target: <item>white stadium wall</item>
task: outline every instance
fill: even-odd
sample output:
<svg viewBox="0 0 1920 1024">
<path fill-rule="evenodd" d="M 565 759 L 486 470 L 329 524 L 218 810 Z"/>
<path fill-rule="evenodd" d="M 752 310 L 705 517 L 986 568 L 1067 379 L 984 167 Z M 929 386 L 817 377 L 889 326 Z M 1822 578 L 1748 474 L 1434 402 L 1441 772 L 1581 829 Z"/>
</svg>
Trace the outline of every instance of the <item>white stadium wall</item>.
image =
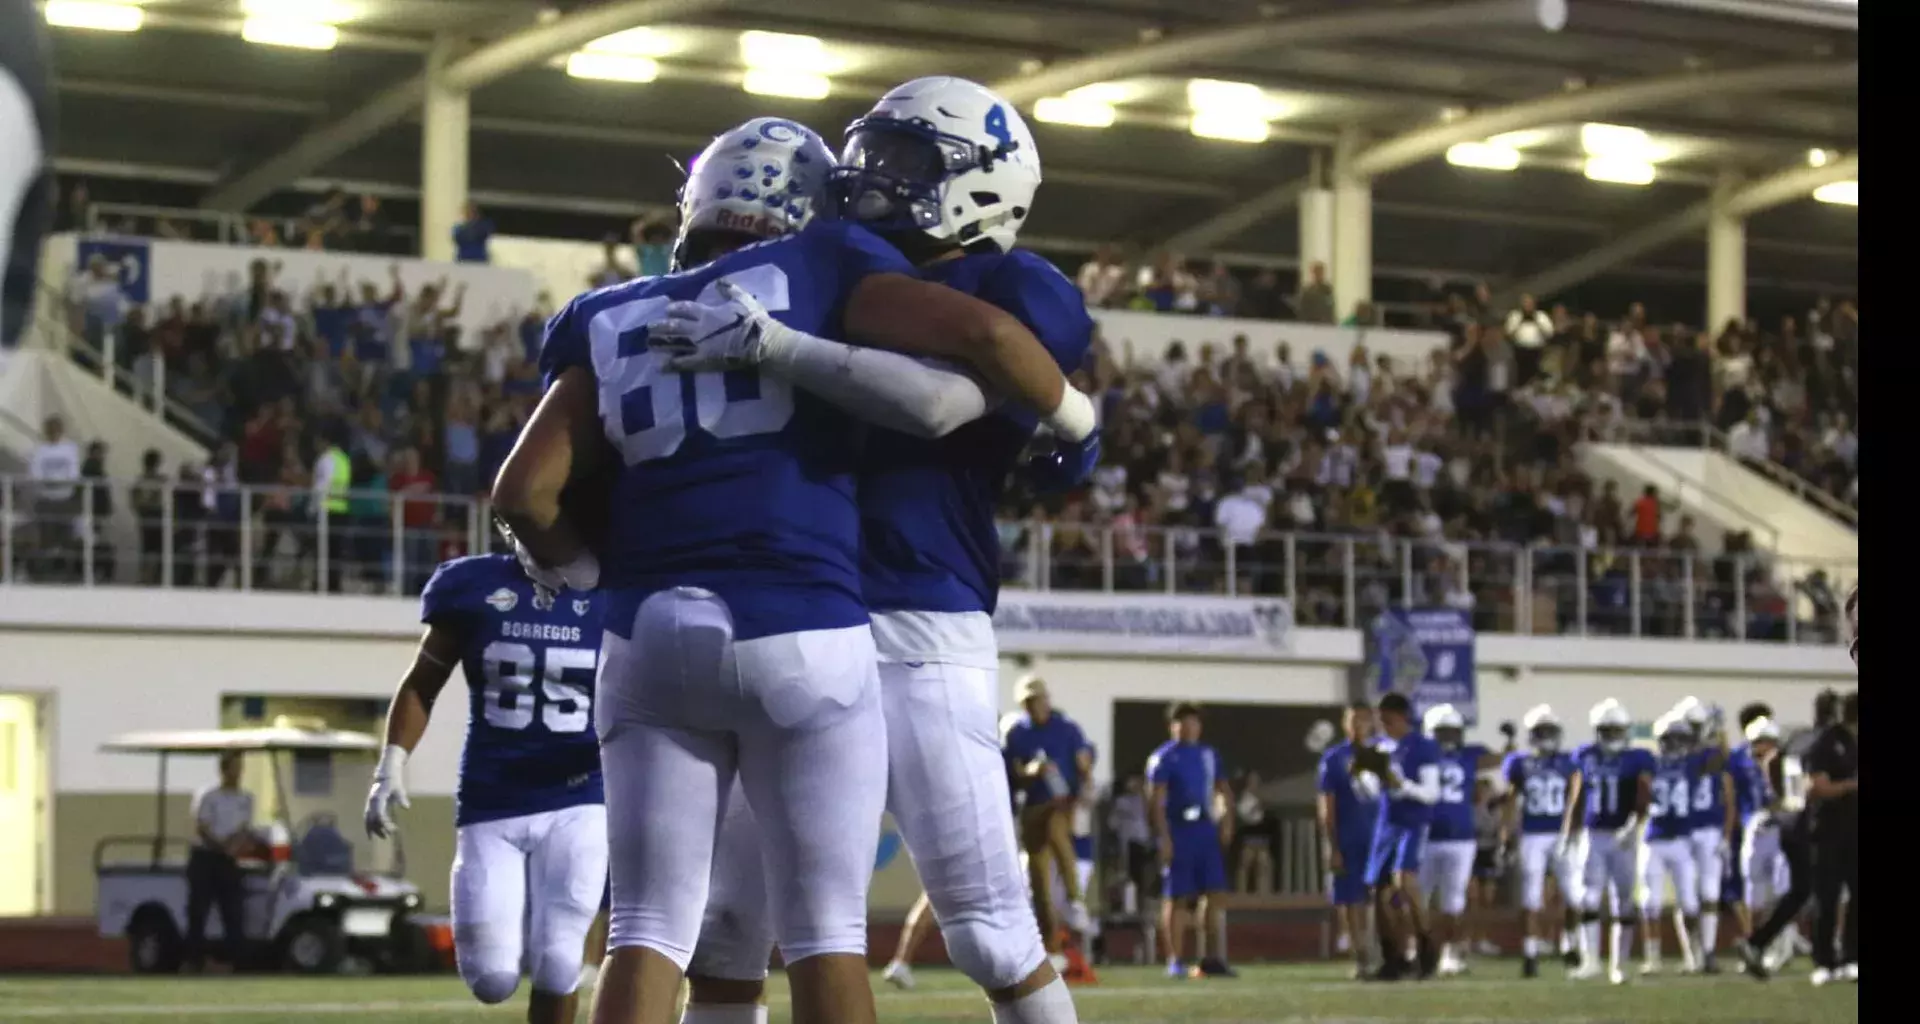
<svg viewBox="0 0 1920 1024">
<path fill-rule="evenodd" d="M 50 697 L 53 787 L 56 792 L 143 792 L 152 784 L 148 767 L 97 750 L 108 737 L 135 729 L 216 727 L 223 693 L 385 698 L 408 665 L 420 631 L 414 602 L 386 598 L 121 589 L 0 588 L 0 691 Z M 1034 594 L 1010 590 L 1003 603 L 1031 627 L 1004 633 L 1002 704 L 1010 711 L 1012 685 L 1027 663 L 1046 677 L 1058 701 L 1103 749 L 1111 748 L 1113 701 L 1183 698 L 1211 702 L 1325 705 L 1344 701 L 1363 646 L 1358 630 L 1287 629 L 1284 602 L 1147 595 Z M 1752 699 L 1769 699 L 1790 722 L 1807 715 L 1813 695 L 1825 687 L 1851 685 L 1854 669 L 1840 646 L 1482 635 L 1475 654 L 1483 738 L 1536 703 L 1549 702 L 1571 721 L 1604 696 L 1619 697 L 1639 717 L 1649 717 L 1689 694 L 1730 706 Z M 449 698 L 410 767 L 413 789 L 422 794 L 452 793 L 460 744 L 464 695 Z M 183 763 L 172 784 L 181 791 L 212 780 L 212 765 Z"/>
</svg>

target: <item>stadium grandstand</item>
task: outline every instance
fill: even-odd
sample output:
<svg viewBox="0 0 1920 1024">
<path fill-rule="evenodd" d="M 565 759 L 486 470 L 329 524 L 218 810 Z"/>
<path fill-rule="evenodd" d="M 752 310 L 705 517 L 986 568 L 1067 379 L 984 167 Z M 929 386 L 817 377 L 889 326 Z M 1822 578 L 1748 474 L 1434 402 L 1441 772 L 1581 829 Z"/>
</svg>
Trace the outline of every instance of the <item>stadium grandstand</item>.
<svg viewBox="0 0 1920 1024">
<path fill-rule="evenodd" d="M 94 1020 L 517 1019 L 461 992 L 449 919 L 460 730 L 443 722 L 413 752 L 403 846 L 357 824 L 395 686 L 419 641 L 422 591 L 443 562 L 513 548 L 496 528 L 490 492 L 547 389 L 540 356 L 549 318 L 583 292 L 673 271 L 684 170 L 716 134 L 761 115 L 811 125 L 830 145 L 896 83 L 936 73 L 984 83 L 1030 123 L 1045 173 L 1018 240 L 1077 286 L 1095 333 L 1068 379 L 1098 410 L 1098 465 L 1065 491 L 1014 474 L 997 498 L 999 714 L 1030 713 L 1035 685 L 1078 724 L 1095 756 L 1075 830 L 1090 841 L 1092 928 L 1072 939 L 1081 1020 L 1824 1020 L 1858 1016 L 1856 989 L 1690 978 L 1592 990 L 1522 984 L 1518 871 L 1500 846 L 1454 942 L 1476 977 L 1419 989 L 1348 986 L 1346 920 L 1326 905 L 1334 859 L 1316 812 L 1316 775 L 1344 708 L 1392 693 L 1461 709 L 1466 736 L 1495 753 L 1526 752 L 1523 714 L 1550 703 L 1576 746 L 1591 739 L 1587 709 L 1614 697 L 1651 750 L 1656 716 L 1692 698 L 1738 746 L 1737 709 L 1760 702 L 1787 735 L 1814 725 L 1815 694 L 1854 686 L 1852 594 L 1859 577 L 1858 5 L 1850 0 L 38 0 L 58 118 L 45 168 L 52 214 L 22 335 L 0 350 L 0 813 L 0 971 L 50 975 L 0 982 L 0 1019 Z M 213 759 L 161 754 L 157 830 L 152 775 L 126 734 L 278 731 L 243 758 L 259 848 L 239 860 L 267 892 L 344 834 L 350 875 L 413 885 L 391 917 L 420 933 L 404 965 L 328 914 L 312 961 L 293 932 L 270 935 L 275 967 L 425 977 L 273 978 L 240 993 L 211 979 L 115 978 L 73 987 L 57 976 L 176 967 L 185 923 L 113 914 L 107 879 L 144 871 L 179 889 Z M 1154 918 L 1153 754 L 1178 701 L 1197 702 L 1222 760 L 1228 916 L 1211 940 L 1243 970 L 1242 990 L 1167 979 Z M 889 818 L 870 894 L 870 959 L 885 965 L 922 886 Z M 881 1020 L 988 1019 L 959 971 L 925 971 L 918 989 L 877 989 Z M 1488 768 L 1475 804 L 1490 839 L 1510 779 Z"/>
</svg>

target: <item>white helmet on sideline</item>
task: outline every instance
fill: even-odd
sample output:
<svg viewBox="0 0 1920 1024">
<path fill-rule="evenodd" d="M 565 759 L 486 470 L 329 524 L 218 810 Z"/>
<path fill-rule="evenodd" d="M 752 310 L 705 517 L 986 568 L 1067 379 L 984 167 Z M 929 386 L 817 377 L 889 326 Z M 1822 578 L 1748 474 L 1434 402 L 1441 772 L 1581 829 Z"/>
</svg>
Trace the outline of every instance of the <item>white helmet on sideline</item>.
<svg viewBox="0 0 1920 1024">
<path fill-rule="evenodd" d="M 885 233 L 890 229 L 916 231 L 935 241 L 966 247 L 985 241 L 1002 252 L 1011 251 L 1041 180 L 1041 163 L 1032 133 L 1014 105 L 980 84 L 955 77 L 939 76 L 911 80 L 887 92 L 868 113 L 848 126 L 840 167 L 834 173 L 835 191 L 844 215 Z"/>
<path fill-rule="evenodd" d="M 1530 744 L 1537 753 L 1548 754 L 1556 752 L 1559 748 L 1562 735 L 1562 727 L 1559 719 L 1549 705 L 1541 704 L 1530 709 L 1522 716 L 1522 726 L 1526 730 Z"/>
<path fill-rule="evenodd" d="M 1589 720 L 1596 733 L 1597 740 L 1602 749 L 1611 752 L 1623 751 L 1628 745 L 1628 732 L 1631 726 L 1631 716 L 1627 710 L 1617 699 L 1609 698 L 1592 707 Z"/>
<path fill-rule="evenodd" d="M 1423 731 L 1436 740 L 1443 750 L 1453 750 L 1461 746 L 1464 739 L 1464 718 L 1452 704 L 1441 704 L 1429 708 L 1423 717 Z"/>
<path fill-rule="evenodd" d="M 698 231 L 734 233 L 760 239 L 779 237 L 799 231 L 825 207 L 825 188 L 833 163 L 832 153 L 818 133 L 793 121 L 773 116 L 752 119 L 716 137 L 695 159 L 679 197 L 680 229 L 674 252 L 676 267 L 687 266 L 686 241 Z"/>
</svg>

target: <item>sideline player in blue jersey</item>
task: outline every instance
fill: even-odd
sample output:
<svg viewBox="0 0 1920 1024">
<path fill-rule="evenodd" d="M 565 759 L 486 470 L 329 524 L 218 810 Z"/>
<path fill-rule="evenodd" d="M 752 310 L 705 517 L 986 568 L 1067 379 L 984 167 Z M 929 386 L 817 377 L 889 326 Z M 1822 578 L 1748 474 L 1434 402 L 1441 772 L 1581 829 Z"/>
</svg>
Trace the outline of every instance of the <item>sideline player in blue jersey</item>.
<svg viewBox="0 0 1920 1024">
<path fill-rule="evenodd" d="M 1739 847 L 1740 818 L 1735 801 L 1735 779 L 1731 749 L 1720 709 L 1688 696 L 1673 710 L 1686 721 L 1693 734 L 1694 748 L 1690 761 L 1693 797 L 1689 840 L 1699 884 L 1701 907 L 1697 921 L 1687 923 L 1699 954 L 1699 969 L 1708 975 L 1721 973 L 1717 960 L 1719 917 L 1727 871 Z"/>
<path fill-rule="evenodd" d="M 375 771 L 364 814 L 368 834 L 385 837 L 393 830 L 392 807 L 408 807 L 404 765 L 427 729 L 433 705 L 458 664 L 468 683 L 469 715 L 456 792 L 456 848 L 451 884 L 457 965 L 464 981 L 479 1001 L 495 1005 L 514 995 L 524 967 L 533 985 L 526 1016 L 530 1024 L 574 1022 L 585 941 L 600 905 L 607 878 L 607 823 L 592 705 L 601 631 L 601 598 L 589 592 L 553 591 L 533 582 L 510 555 L 482 555 L 456 559 L 439 566 L 423 590 L 421 620 L 428 625 L 410 669 L 400 682 L 388 711 L 385 749 Z"/>
<path fill-rule="evenodd" d="M 1625 707 L 1610 697 L 1590 709 L 1589 720 L 1597 738 L 1574 752 L 1575 764 L 1562 831 L 1562 849 L 1572 850 L 1577 842 L 1583 846 L 1583 952 L 1588 958 L 1569 975 L 1576 980 L 1599 977 L 1601 903 L 1606 900 L 1613 920 L 1607 976 L 1614 985 L 1626 982 L 1620 963 L 1631 938 L 1642 831 L 1651 798 L 1652 753 L 1630 746 L 1631 717 Z"/>
<path fill-rule="evenodd" d="M 1641 892 L 1644 902 L 1641 908 L 1643 962 L 1639 971 L 1646 976 L 1661 972 L 1661 910 L 1671 878 L 1677 912 L 1688 925 L 1701 913 L 1700 881 L 1692 847 L 1694 787 L 1696 771 L 1694 729 L 1679 714 L 1669 713 L 1656 721 L 1653 728 L 1658 753 L 1651 781 L 1645 854 L 1642 858 Z M 1682 973 L 1693 973 L 1698 967 L 1687 924 L 1677 930 L 1682 952 Z"/>
<path fill-rule="evenodd" d="M 1756 833 L 1769 827 L 1769 812 L 1774 802 L 1766 768 L 1778 748 L 1779 732 L 1771 717 L 1771 708 L 1761 702 L 1742 707 L 1738 720 L 1743 742 L 1730 752 L 1727 770 L 1733 785 L 1733 801 L 1738 823 L 1733 846 L 1727 858 L 1722 887 L 1722 905 L 1732 916 L 1737 941 L 1746 939 L 1753 930 L 1747 863 L 1755 843 Z M 1776 855 L 1778 835 L 1776 831 L 1771 837 Z"/>
<path fill-rule="evenodd" d="M 1577 916 L 1581 890 L 1580 867 L 1559 842 L 1576 762 L 1562 747 L 1563 727 L 1550 706 L 1543 704 L 1531 709 L 1521 718 L 1530 749 L 1508 754 L 1500 772 L 1509 788 L 1501 843 L 1517 832 L 1519 839 L 1521 920 L 1523 940 L 1523 977 L 1532 978 L 1538 976 L 1538 958 L 1548 945 L 1542 915 L 1547 874 L 1551 871 L 1562 897 L 1564 916 L 1559 938 L 1559 951 L 1574 967 L 1587 957 Z"/>
<path fill-rule="evenodd" d="M 1317 808 L 1320 829 L 1322 860 L 1328 867 L 1330 899 L 1336 914 L 1344 917 L 1351 950 L 1355 960 L 1354 978 L 1365 977 L 1373 942 L 1370 935 L 1366 873 L 1379 812 L 1377 805 L 1381 795 L 1375 776 L 1355 771 L 1354 748 L 1370 745 L 1374 733 L 1373 708 L 1368 702 L 1358 701 L 1347 706 L 1343 726 L 1347 738 L 1325 750 L 1318 765 Z"/>
<path fill-rule="evenodd" d="M 795 1021 L 859 1024 L 875 1016 L 864 962 L 866 902 L 886 787 L 884 730 L 870 629 L 858 582 L 857 424 L 811 394 L 753 369 L 673 374 L 669 362 L 697 350 L 690 340 L 743 324 L 757 343 L 801 361 L 815 335 L 836 335 L 961 360 L 1072 438 L 1092 432 L 1091 402 L 1069 388 L 1046 350 L 1016 318 L 951 290 L 914 279 L 900 254 L 855 224 L 813 219 L 832 158 L 816 135 L 789 120 L 760 118 L 717 138 L 696 162 L 684 191 L 676 273 L 599 290 L 575 299 L 549 323 L 541 357 L 550 388 L 495 483 L 493 496 L 527 563 L 563 582 L 601 582 L 608 586 L 605 658 L 596 713 L 609 792 L 612 901 L 608 957 L 595 1000 L 596 1021 L 669 1024 L 706 905 L 715 839 L 736 774 L 767 846 L 789 854 L 765 863 L 774 924 L 792 983 Z M 559 499 L 571 480 L 597 477 L 609 442 L 612 518 L 602 554 L 588 550 Z M 955 374 L 891 353 L 863 349 L 857 366 L 834 364 L 847 379 L 927 380 Z"/>
<path fill-rule="evenodd" d="M 1229 890 L 1223 850 L 1223 829 L 1231 829 L 1231 815 L 1223 822 L 1216 821 L 1213 813 L 1216 794 L 1230 803 L 1232 797 L 1216 750 L 1199 742 L 1203 726 L 1198 705 L 1182 701 L 1170 707 L 1167 717 L 1171 738 L 1152 753 L 1147 761 L 1148 813 L 1162 868 L 1162 928 L 1168 952 L 1169 976 L 1232 976 L 1223 958 L 1207 953 L 1212 921 L 1220 911 L 1215 898 Z M 1196 955 L 1189 973 L 1181 954 L 1188 925 L 1193 925 Z"/>
<path fill-rule="evenodd" d="M 1423 911 L 1437 901 L 1439 913 L 1430 930 L 1439 949 L 1436 972 L 1444 977 L 1463 973 L 1466 967 L 1454 946 L 1465 943 L 1461 927 L 1478 844 L 1475 823 L 1475 786 L 1481 772 L 1496 767 L 1501 757 L 1483 745 L 1466 743 L 1464 717 L 1450 703 L 1429 707 L 1423 718 L 1423 730 L 1439 749 L 1439 794 L 1432 807 L 1426 847 L 1420 866 L 1420 903 Z"/>
<path fill-rule="evenodd" d="M 749 345 L 742 329 L 709 335 L 677 363 L 690 368 L 752 364 L 883 428 L 870 431 L 857 489 L 862 528 L 862 587 L 872 618 L 889 740 L 888 806 L 917 867 L 954 963 L 986 991 L 997 1018 L 1041 1024 L 1070 1023 L 1076 1014 L 1047 952 L 1059 941 L 1048 883 L 1068 858 L 1066 820 L 1032 804 L 1033 823 L 1063 827 L 1029 833 L 1032 844 L 1019 844 L 1009 819 L 1006 771 L 998 741 L 998 652 L 990 623 L 999 589 L 999 544 L 993 516 L 1003 484 L 1036 429 L 1031 412 L 992 401 L 991 389 L 957 376 L 939 378 L 948 387 L 916 398 L 867 393 L 840 370 L 872 355 L 822 338 L 804 339 L 808 349 L 839 353 L 822 374 Z M 1017 317 L 1043 342 L 1061 374 L 1079 367 L 1091 342 L 1092 324 L 1077 288 L 1042 258 L 1013 247 L 1040 180 L 1040 160 L 1031 134 L 1015 107 L 977 84 L 948 77 L 903 83 L 852 125 L 833 187 L 844 212 L 913 258 L 926 278 L 980 298 Z M 1054 490 L 1080 481 L 1096 461 L 1098 434 L 1058 436 L 1053 449 L 1027 466 L 1037 485 Z M 762 965 L 767 958 L 704 938 L 695 956 L 693 1008 L 719 1002 L 722 986 L 703 985 L 703 966 L 733 979 L 737 964 Z M 727 922 L 729 937 L 752 936 L 753 913 L 716 882 L 707 918 Z M 1061 872 L 1067 924 L 1084 935 L 1090 924 L 1076 873 Z M 717 856 L 726 862 L 732 849 L 753 859 L 760 844 L 749 835 L 728 835 Z M 1034 858 L 1026 885 L 1019 867 L 1021 846 L 1060 851 L 1054 858 Z M 902 964 L 886 975 L 898 985 L 912 983 Z M 715 878 L 739 873 L 722 863 Z"/>
<path fill-rule="evenodd" d="M 1441 787 L 1440 751 L 1432 739 L 1422 734 L 1413 716 L 1412 704 L 1403 693 L 1385 693 L 1376 703 L 1376 715 L 1388 744 L 1355 750 L 1355 763 L 1377 778 L 1384 793 L 1367 868 L 1367 881 L 1375 901 L 1376 923 L 1383 937 L 1385 960 L 1376 978 L 1393 982 L 1412 975 L 1429 978 L 1437 967 L 1437 949 L 1432 945 L 1425 908 L 1421 905 L 1420 868 L 1434 803 L 1439 799 Z"/>
</svg>

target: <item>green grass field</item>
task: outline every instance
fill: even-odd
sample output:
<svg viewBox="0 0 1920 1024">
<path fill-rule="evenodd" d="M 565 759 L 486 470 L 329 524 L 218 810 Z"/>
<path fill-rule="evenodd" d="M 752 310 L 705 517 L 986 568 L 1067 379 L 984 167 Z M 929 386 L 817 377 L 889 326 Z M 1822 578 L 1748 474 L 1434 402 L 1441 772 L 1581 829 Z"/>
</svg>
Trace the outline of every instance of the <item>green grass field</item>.
<svg viewBox="0 0 1920 1024">
<path fill-rule="evenodd" d="M 1420 984 L 1362 985 L 1344 980 L 1343 968 L 1329 965 L 1248 967 L 1237 981 L 1173 981 L 1148 968 L 1103 969 L 1100 985 L 1075 989 L 1082 1022 L 1152 1024 L 1381 1024 L 1418 1021 L 1463 1024 L 1599 1024 L 1605 1022 L 1700 1024 L 1767 1024 L 1793 1022 L 1831 1024 L 1858 1019 L 1858 986 L 1842 983 L 1815 990 L 1801 969 L 1762 985 L 1735 974 L 1716 978 L 1658 978 L 1615 988 L 1600 982 L 1566 982 L 1557 967 L 1544 967 L 1540 980 L 1522 981 L 1513 962 L 1481 961 L 1474 976 Z M 290 1021 L 350 1020 L 354 1024 L 436 1024 L 440 1022 L 508 1022 L 523 1019 L 524 996 L 502 1007 L 479 1007 L 453 977 L 308 979 L 243 977 L 165 978 L 77 977 L 0 978 L 0 1021 L 99 1024 L 136 1020 L 203 1021 L 212 1024 L 283 1024 Z M 979 995 L 953 970 L 927 970 L 915 991 L 903 994 L 876 982 L 881 1020 L 890 1024 L 982 1023 L 988 1019 Z M 777 979 L 771 1020 L 788 1022 L 786 1002 Z"/>
</svg>

